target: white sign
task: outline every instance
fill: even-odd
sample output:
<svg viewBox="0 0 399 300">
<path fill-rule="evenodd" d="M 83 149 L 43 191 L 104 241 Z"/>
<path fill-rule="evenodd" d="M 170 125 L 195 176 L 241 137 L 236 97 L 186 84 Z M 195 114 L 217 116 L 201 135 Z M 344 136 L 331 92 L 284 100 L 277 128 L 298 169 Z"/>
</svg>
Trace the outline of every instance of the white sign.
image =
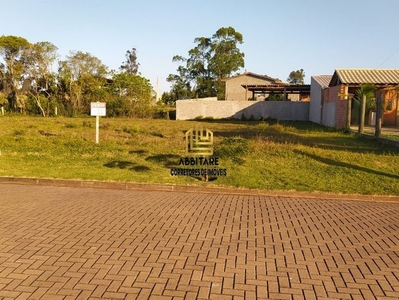
<svg viewBox="0 0 399 300">
<path fill-rule="evenodd" d="M 91 116 L 106 116 L 106 103 L 102 102 L 91 102 Z"/>
<path fill-rule="evenodd" d="M 106 116 L 106 103 L 100 102 L 91 102 L 91 116 L 96 116 L 96 143 L 100 142 L 99 141 L 99 120 L 100 116 Z"/>
</svg>

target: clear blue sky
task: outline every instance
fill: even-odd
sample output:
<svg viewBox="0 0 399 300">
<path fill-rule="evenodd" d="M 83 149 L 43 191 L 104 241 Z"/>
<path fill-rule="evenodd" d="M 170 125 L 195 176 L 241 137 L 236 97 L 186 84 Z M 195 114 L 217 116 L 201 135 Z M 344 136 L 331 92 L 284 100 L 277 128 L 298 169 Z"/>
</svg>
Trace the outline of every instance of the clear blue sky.
<svg viewBox="0 0 399 300">
<path fill-rule="evenodd" d="M 41 41 L 50 41 L 59 48 L 60 59 L 64 59 L 71 49 L 88 52 L 97 57 L 111 69 L 118 69 L 125 58 L 125 52 L 135 46 L 142 76 L 150 79 L 154 89 L 158 78 L 160 91 L 169 90 L 169 84 L 165 81 L 168 74 L 175 73 L 177 65 L 172 62 L 172 57 L 177 54 L 187 56 L 187 51 L 195 46 L 193 42 L 196 37 L 211 37 L 219 28 L 231 26 L 237 31 L 243 34 L 244 42 L 239 48 L 245 53 L 245 70 L 286 80 L 291 71 L 304 68 L 306 76 L 305 81 L 309 84 L 311 76 L 317 75 L 332 74 L 336 68 L 399 68 L 399 0 L 336 0 L 332 1 L 314 0 L 289 1 L 249 0 L 124 0 L 101 1 L 87 0 L 0 0 L 1 14 L 1 28 L 0 35 L 15 35 L 24 37 L 33 43 Z"/>
</svg>

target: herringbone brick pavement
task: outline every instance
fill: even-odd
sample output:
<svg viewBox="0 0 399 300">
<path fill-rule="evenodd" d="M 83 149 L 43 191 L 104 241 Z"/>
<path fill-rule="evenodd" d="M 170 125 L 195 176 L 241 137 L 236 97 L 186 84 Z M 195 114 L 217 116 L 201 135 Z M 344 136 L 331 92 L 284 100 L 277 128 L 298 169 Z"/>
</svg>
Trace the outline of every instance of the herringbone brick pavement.
<svg viewBox="0 0 399 300">
<path fill-rule="evenodd" d="M 399 203 L 390 203 L 255 196 L 171 192 L 129 191 L 82 188 L 31 186 L 0 183 L 0 299 L 238 299 L 399 299 Z"/>
</svg>

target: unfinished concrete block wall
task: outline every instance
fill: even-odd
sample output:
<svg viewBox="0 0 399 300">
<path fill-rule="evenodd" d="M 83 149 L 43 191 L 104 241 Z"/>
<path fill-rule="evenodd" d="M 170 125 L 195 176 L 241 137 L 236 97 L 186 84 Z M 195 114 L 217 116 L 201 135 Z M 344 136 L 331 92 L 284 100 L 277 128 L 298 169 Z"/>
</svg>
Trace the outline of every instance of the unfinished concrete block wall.
<svg viewBox="0 0 399 300">
<path fill-rule="evenodd" d="M 214 119 L 231 118 L 240 119 L 244 118 L 248 119 L 252 118 L 256 119 L 265 118 L 284 120 L 303 121 L 309 121 L 309 102 L 274 101 L 212 101 L 190 100 L 180 100 L 176 102 L 176 120 L 188 120 L 198 118 L 216 118 Z"/>
</svg>

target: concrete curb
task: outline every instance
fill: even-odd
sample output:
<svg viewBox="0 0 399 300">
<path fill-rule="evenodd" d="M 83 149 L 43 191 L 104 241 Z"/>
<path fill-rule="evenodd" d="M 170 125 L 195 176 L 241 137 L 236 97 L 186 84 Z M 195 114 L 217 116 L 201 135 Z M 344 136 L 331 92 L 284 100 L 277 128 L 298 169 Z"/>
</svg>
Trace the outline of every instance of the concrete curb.
<svg viewBox="0 0 399 300">
<path fill-rule="evenodd" d="M 125 182 L 110 182 L 100 181 L 78 180 L 50 179 L 32 178 L 0 177 L 0 184 L 19 184 L 26 185 L 49 186 L 87 188 L 105 189 L 126 190 L 159 191 L 194 193 L 211 193 L 231 195 L 254 195 L 274 197 L 304 198 L 319 199 L 342 200 L 368 201 L 373 202 L 386 202 L 399 203 L 399 196 L 369 195 L 338 194 L 319 192 L 285 191 L 260 190 L 241 188 L 217 187 L 211 186 L 207 187 L 197 186 L 188 186 L 168 184 L 156 184 Z"/>
</svg>

